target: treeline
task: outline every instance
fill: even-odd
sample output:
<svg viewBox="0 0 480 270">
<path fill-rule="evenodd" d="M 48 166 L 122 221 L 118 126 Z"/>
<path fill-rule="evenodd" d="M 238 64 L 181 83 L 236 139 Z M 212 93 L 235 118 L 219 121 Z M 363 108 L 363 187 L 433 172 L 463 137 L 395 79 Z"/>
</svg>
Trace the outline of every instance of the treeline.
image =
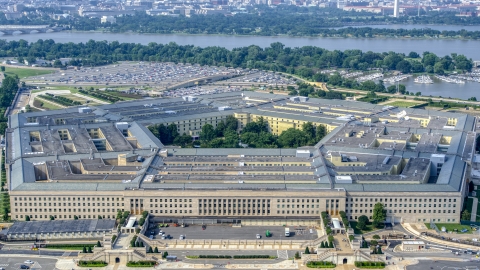
<svg viewBox="0 0 480 270">
<path fill-rule="evenodd" d="M 322 124 L 316 127 L 310 122 L 304 123 L 300 129 L 291 128 L 284 131 L 278 136 L 270 133 L 268 129 L 268 124 L 262 116 L 256 121 L 247 124 L 239 134 L 237 131 L 238 120 L 232 116 L 228 116 L 227 120 L 218 124 L 216 128 L 209 124 L 204 125 L 199 135 L 199 140 L 193 141 L 191 135 L 186 134 L 180 135 L 175 124 L 171 124 L 166 126 L 162 124 L 149 126 L 149 130 L 166 145 L 171 144 L 189 148 L 195 147 L 210 148 L 239 148 L 243 147 L 258 148 L 294 148 L 309 145 L 313 145 L 322 139 L 327 133 L 325 128 Z"/>
<path fill-rule="evenodd" d="M 204 65 L 249 68 L 284 72 L 298 75 L 316 82 L 325 81 L 329 76 L 317 72 L 319 69 L 332 68 L 347 68 L 359 70 L 366 70 L 377 68 L 384 70 L 399 70 L 404 73 L 415 72 L 434 72 L 439 74 L 456 69 L 466 71 L 472 68 L 474 62 L 463 55 L 453 54 L 441 57 L 429 52 L 424 52 L 421 56 L 414 51 L 408 55 L 392 52 L 377 53 L 373 52 L 363 52 L 359 50 L 331 51 L 317 47 L 309 46 L 290 48 L 278 42 L 273 43 L 265 49 L 254 45 L 229 50 L 221 47 L 210 47 L 202 48 L 190 45 L 181 46 L 175 43 L 164 44 L 150 43 L 146 46 L 141 44 L 98 41 L 91 40 L 85 43 L 55 43 L 52 39 L 40 40 L 29 44 L 26 40 L 12 41 L 0 40 L 0 57 L 36 57 L 51 60 L 62 58 L 72 58 L 72 65 L 92 66 L 109 64 L 119 61 L 141 61 L 187 63 Z"/>
<path fill-rule="evenodd" d="M 7 122 L 9 118 L 5 117 L 5 110 L 10 106 L 19 88 L 18 85 L 18 79 L 11 76 L 5 76 L 2 82 L 0 89 L 0 134 L 3 135 L 5 134 L 5 130 L 8 126 Z"/>
</svg>

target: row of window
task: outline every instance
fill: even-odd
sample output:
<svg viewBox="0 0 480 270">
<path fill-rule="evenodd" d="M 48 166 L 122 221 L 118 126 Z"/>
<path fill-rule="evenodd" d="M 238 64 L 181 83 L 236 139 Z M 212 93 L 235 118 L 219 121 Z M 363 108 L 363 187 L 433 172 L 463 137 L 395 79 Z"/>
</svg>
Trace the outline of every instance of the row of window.
<svg viewBox="0 0 480 270">
<path fill-rule="evenodd" d="M 318 210 L 314 211 L 316 210 L 290 210 L 277 210 L 277 214 L 319 214 L 319 212 Z"/>
<path fill-rule="evenodd" d="M 92 205 L 89 203 L 63 203 L 63 206 L 110 206 L 110 203 L 92 203 Z M 32 203 L 15 203 L 15 206 L 32 206 Z M 33 206 L 37 206 L 37 203 L 33 203 Z M 42 206 L 42 203 L 38 203 L 38 206 Z M 43 206 L 47 206 L 47 203 L 43 203 Z M 52 203 L 48 203 L 48 206 L 52 206 Z M 53 203 L 53 206 L 57 206 L 57 203 Z M 58 206 L 62 206 L 62 203 L 58 203 Z M 115 203 L 111 203 L 111 206 L 115 206 Z M 120 206 L 120 203 L 116 203 L 116 206 Z M 124 203 L 121 203 L 121 206 L 124 206 Z"/>
<path fill-rule="evenodd" d="M 118 210 L 112 209 L 104 209 L 106 208 L 100 209 L 88 209 L 82 208 L 77 210 L 76 208 L 70 209 L 63 209 L 63 211 L 62 210 L 61 208 L 54 208 L 53 211 L 54 212 L 100 212 L 115 212 Z M 26 209 L 20 208 L 15 208 L 15 212 L 52 212 L 52 209 L 47 209 L 37 208 L 34 209 L 30 208 L 31 209 L 24 208 Z"/>
<path fill-rule="evenodd" d="M 383 206 L 388 207 L 407 207 L 407 204 L 386 204 Z M 456 204 L 448 204 L 448 207 L 447 204 L 443 204 L 443 208 L 450 207 L 456 208 Z M 408 207 L 417 207 L 417 204 L 408 204 Z M 428 207 L 432 208 L 432 204 L 428 204 Z M 353 204 L 348 205 L 347 203 L 347 206 L 354 207 Z M 437 204 L 433 204 L 433 207 L 436 208 L 437 206 Z M 359 204 L 355 204 L 355 207 L 359 207 Z M 422 204 L 418 204 L 418 207 L 422 207 Z M 427 204 L 423 204 L 423 207 L 427 207 Z M 442 207 L 442 204 L 438 204 L 438 207 Z M 373 204 L 370 204 L 369 207 L 373 207 Z M 363 204 L 360 204 L 360 207 L 363 207 Z M 365 204 L 365 207 L 368 207 L 368 204 Z"/>
<path fill-rule="evenodd" d="M 159 208 L 164 207 L 171 207 L 169 208 L 176 207 L 190 207 L 191 209 L 192 205 L 191 203 L 190 205 L 184 204 L 169 204 L 171 205 L 165 204 L 166 205 L 160 204 L 150 204 L 150 208 L 156 207 L 154 208 L 161 207 Z"/>
<path fill-rule="evenodd" d="M 124 200 L 123 196 L 122 198 L 117 197 L 117 198 L 104 197 L 98 198 L 100 197 L 77 197 L 79 198 L 71 197 L 60 197 L 33 197 L 23 197 L 23 201 L 27 201 L 27 198 L 28 198 L 28 201 L 39 201 L 122 201 Z M 22 201 L 22 197 L 14 197 L 14 201 Z"/>
<path fill-rule="evenodd" d="M 193 202 L 192 201 L 192 199 L 170 199 L 172 198 L 168 199 L 150 199 L 150 202 L 169 202 L 167 201 L 172 202 L 177 202 L 177 201 L 178 200 L 178 202 L 187 202 L 187 201 L 188 200 L 188 202 Z"/>
<path fill-rule="evenodd" d="M 25 216 L 29 216 L 31 218 L 36 218 L 34 219 L 40 218 L 40 219 L 44 218 L 49 219 L 50 217 L 50 215 L 25 215 Z M 52 215 L 55 219 L 59 218 L 68 219 L 66 218 L 71 219 L 74 217 L 71 215 Z M 79 215 L 77 216 L 80 220 L 82 218 L 87 219 L 98 218 L 98 216 L 86 215 Z M 102 218 L 111 219 L 109 218 L 114 219 L 115 217 L 115 215 L 102 215 Z M 15 217 L 18 221 L 18 219 L 23 219 L 24 218 L 24 215 L 15 215 Z"/>
<path fill-rule="evenodd" d="M 373 202 L 386 202 L 384 203 L 391 202 L 432 202 L 433 199 L 433 202 L 442 202 L 441 198 L 437 199 L 427 198 L 398 198 L 364 198 L 366 199 L 360 198 L 346 198 L 346 202 L 360 202 L 358 201 L 363 202 L 363 201 L 368 202 L 368 201 Z M 451 199 L 453 198 L 446 199 L 448 198 L 443 198 L 443 202 L 452 202 L 456 202 L 456 198 Z"/>
<path fill-rule="evenodd" d="M 212 209 L 204 210 L 200 209 L 199 212 L 199 214 L 229 214 L 227 215 L 234 214 L 270 214 L 270 210 L 258 210 L 252 209 L 254 210 L 249 209 L 237 210 L 236 209 L 232 210 L 228 209 L 229 210 L 223 209 Z"/>
</svg>

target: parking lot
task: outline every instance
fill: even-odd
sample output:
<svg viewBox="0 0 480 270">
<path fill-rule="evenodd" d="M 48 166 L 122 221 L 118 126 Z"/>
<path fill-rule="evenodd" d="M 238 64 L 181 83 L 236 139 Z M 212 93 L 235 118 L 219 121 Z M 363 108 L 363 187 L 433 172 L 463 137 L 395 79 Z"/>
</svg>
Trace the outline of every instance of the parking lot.
<svg viewBox="0 0 480 270">
<path fill-rule="evenodd" d="M 191 239 L 240 240 L 255 240 L 258 233 L 260 235 L 262 240 L 312 240 L 317 238 L 317 232 L 313 229 L 311 234 L 309 228 L 305 227 L 297 227 L 295 226 L 289 227 L 290 231 L 290 237 L 285 237 L 285 228 L 281 226 L 253 226 L 233 227 L 229 225 L 224 225 L 217 224 L 213 225 L 206 225 L 206 228 L 203 230 L 201 225 L 190 225 L 187 227 L 174 227 L 172 226 L 154 229 L 154 239 L 161 239 L 161 235 L 158 234 L 161 229 L 166 235 L 170 235 L 171 239 L 179 239 L 180 235 L 182 235 L 187 239 Z M 271 237 L 266 237 L 266 232 L 268 229 L 271 233 Z M 145 234 L 150 237 L 152 230 L 148 230 Z"/>
<path fill-rule="evenodd" d="M 220 75 L 237 74 L 236 70 L 223 67 L 205 66 L 184 64 L 164 63 L 138 62 L 121 62 L 120 64 L 110 65 L 99 67 L 85 67 L 78 70 L 74 69 L 64 70 L 52 74 L 30 77 L 28 81 L 38 83 L 96 85 L 121 85 L 148 84 L 162 86 L 166 86 L 198 78 L 210 76 Z"/>
<path fill-rule="evenodd" d="M 24 263 L 25 261 L 29 259 L 29 258 L 27 257 L 10 257 L 0 256 L 0 268 L 3 268 L 7 270 L 21 269 L 21 265 L 25 265 L 30 267 L 30 269 L 55 269 L 55 265 L 57 261 L 56 259 L 36 258 L 30 258 L 30 259 L 34 263 L 30 264 Z"/>
</svg>

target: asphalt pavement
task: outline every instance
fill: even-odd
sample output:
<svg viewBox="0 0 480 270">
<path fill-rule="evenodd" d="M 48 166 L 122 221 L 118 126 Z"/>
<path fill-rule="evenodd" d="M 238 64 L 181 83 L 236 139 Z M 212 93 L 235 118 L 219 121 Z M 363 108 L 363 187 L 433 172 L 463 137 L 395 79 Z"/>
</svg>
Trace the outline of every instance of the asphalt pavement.
<svg viewBox="0 0 480 270">
<path fill-rule="evenodd" d="M 21 269 L 20 268 L 21 265 L 26 265 L 30 266 L 30 269 L 34 269 L 51 270 L 55 269 L 55 265 L 57 261 L 56 259 L 38 258 L 28 258 L 28 256 L 22 257 L 11 257 L 1 256 L 0 254 L 0 268 L 4 268 L 7 270 Z M 30 260 L 34 262 L 33 264 L 29 264 L 23 263 L 27 260 Z"/>
<path fill-rule="evenodd" d="M 307 227 L 302 227 L 290 226 L 290 237 L 285 237 L 285 228 L 281 226 L 247 226 L 238 228 L 234 228 L 229 225 L 207 225 L 204 231 L 201 225 L 190 225 L 187 227 L 180 227 L 154 228 L 154 239 L 162 239 L 158 234 L 161 229 L 166 235 L 170 235 L 174 239 L 179 239 L 179 235 L 184 235 L 186 239 L 204 239 L 211 240 L 209 239 L 224 240 L 257 240 L 256 235 L 259 234 L 262 238 L 258 240 L 313 240 L 317 238 L 317 233 L 314 229 L 312 234 Z M 271 233 L 271 237 L 266 238 L 265 234 L 268 229 Z M 145 236 L 150 236 L 150 230 L 148 230 Z"/>
<path fill-rule="evenodd" d="M 57 257 L 66 256 L 76 256 L 78 255 L 78 251 L 56 251 L 41 249 L 37 251 L 32 250 L 16 249 L 8 250 L 8 249 L 4 247 L 1 251 L 0 249 L 0 255 L 10 254 L 29 255 L 34 255 L 55 256 L 59 256 Z"/>
<path fill-rule="evenodd" d="M 421 260 L 418 264 L 409 266 L 406 267 L 407 270 L 426 270 L 430 269 L 443 270 L 448 270 L 452 269 L 459 270 L 464 270 L 462 269 L 469 270 L 480 269 L 480 263 L 478 262 L 468 262 L 446 261 L 437 261 Z"/>
</svg>

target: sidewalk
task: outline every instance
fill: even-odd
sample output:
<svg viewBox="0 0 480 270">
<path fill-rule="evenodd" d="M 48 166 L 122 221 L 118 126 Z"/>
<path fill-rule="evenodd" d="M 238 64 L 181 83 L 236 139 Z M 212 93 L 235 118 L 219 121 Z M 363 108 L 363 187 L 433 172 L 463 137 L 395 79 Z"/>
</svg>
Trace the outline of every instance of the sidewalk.
<svg viewBox="0 0 480 270">
<path fill-rule="evenodd" d="M 477 197 L 474 197 L 473 200 L 471 216 L 471 222 L 476 222 L 477 213 L 478 199 Z"/>
<path fill-rule="evenodd" d="M 221 265 L 221 268 L 232 269 L 298 269 L 298 264 L 293 262 L 290 260 L 286 260 L 281 262 L 272 264 L 231 264 Z M 181 262 L 164 262 L 153 268 L 134 268 L 135 270 L 162 269 L 209 269 L 218 267 L 217 265 L 207 264 L 193 264 Z M 72 259 L 59 259 L 56 265 L 56 269 L 63 270 L 82 269 L 86 269 L 84 268 L 78 267 Z M 113 270 L 115 266 L 113 264 L 105 267 L 94 268 L 100 270 Z M 117 270 L 128 270 L 133 268 L 122 265 L 123 266 L 118 266 Z"/>
</svg>

